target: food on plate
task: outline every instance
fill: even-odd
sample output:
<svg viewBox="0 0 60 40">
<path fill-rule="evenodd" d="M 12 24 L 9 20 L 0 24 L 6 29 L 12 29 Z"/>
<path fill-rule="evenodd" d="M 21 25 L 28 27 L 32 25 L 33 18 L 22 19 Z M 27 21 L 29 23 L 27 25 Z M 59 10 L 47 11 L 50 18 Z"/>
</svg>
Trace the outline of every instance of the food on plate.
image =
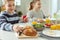
<svg viewBox="0 0 60 40">
<path fill-rule="evenodd" d="M 46 22 L 45 27 L 49 27 L 48 28 L 52 25 L 54 24 L 50 23 L 47 23 Z"/>
<path fill-rule="evenodd" d="M 29 36 L 36 36 L 37 35 L 37 31 L 32 27 L 28 26 L 24 29 L 23 33 L 24 35 Z"/>
<path fill-rule="evenodd" d="M 41 24 L 36 24 L 35 27 L 38 28 L 42 28 L 44 26 Z"/>
<path fill-rule="evenodd" d="M 39 23 L 45 22 L 44 21 L 44 20 L 39 18 L 38 18 L 35 20 Z"/>
<path fill-rule="evenodd" d="M 35 21 L 32 22 L 33 26 L 34 25 L 38 23 Z"/>
<path fill-rule="evenodd" d="M 48 30 L 50 31 L 46 33 L 50 35 L 55 35 L 54 31 L 50 30 Z"/>
<path fill-rule="evenodd" d="M 60 24 L 55 24 L 57 25 L 52 25 L 50 29 L 53 30 L 60 30 Z"/>
<path fill-rule="evenodd" d="M 36 24 L 32 26 L 38 31 L 42 31 L 44 29 L 44 25 L 39 23 L 40 24 Z"/>
<path fill-rule="evenodd" d="M 53 26 L 54 23 L 48 18 L 46 18 L 45 21 L 45 25 L 44 26 L 48 28 L 50 28 L 52 24 Z"/>
</svg>

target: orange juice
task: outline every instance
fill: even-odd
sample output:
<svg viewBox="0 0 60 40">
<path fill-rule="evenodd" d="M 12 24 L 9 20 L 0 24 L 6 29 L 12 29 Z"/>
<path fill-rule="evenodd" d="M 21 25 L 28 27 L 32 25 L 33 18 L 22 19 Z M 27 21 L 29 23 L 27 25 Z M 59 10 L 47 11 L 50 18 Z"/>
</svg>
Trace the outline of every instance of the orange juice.
<svg viewBox="0 0 60 40">
<path fill-rule="evenodd" d="M 60 30 L 60 24 L 55 25 L 57 26 L 56 29 L 59 30 Z"/>
<path fill-rule="evenodd" d="M 50 29 L 52 30 L 56 30 L 56 25 L 52 25 Z"/>
</svg>

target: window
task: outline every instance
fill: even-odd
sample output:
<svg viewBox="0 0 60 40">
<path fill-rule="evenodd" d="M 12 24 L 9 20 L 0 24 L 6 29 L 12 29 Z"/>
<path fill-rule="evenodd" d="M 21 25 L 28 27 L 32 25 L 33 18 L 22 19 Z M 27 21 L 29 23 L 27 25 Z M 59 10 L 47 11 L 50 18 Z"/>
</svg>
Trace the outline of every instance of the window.
<svg viewBox="0 0 60 40">
<path fill-rule="evenodd" d="M 15 0 L 15 5 L 20 6 L 21 4 L 21 0 Z"/>
<path fill-rule="evenodd" d="M 57 4 L 58 0 L 52 0 L 52 14 L 51 14 L 53 17 L 54 13 L 58 12 L 57 11 Z"/>
<path fill-rule="evenodd" d="M 6 4 L 5 3 L 4 0 L 2 0 L 2 5 Z"/>
<path fill-rule="evenodd" d="M 15 0 L 15 5 L 20 6 L 21 4 L 21 0 Z M 4 0 L 2 0 L 2 4 L 5 4 Z"/>
<path fill-rule="evenodd" d="M 0 7 L 2 4 L 2 0 L 0 0 Z"/>
</svg>

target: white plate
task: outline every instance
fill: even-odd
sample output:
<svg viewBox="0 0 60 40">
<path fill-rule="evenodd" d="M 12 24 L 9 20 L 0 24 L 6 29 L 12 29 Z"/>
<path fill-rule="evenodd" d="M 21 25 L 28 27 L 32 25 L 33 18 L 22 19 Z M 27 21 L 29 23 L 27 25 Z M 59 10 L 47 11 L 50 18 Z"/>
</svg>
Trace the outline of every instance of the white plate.
<svg viewBox="0 0 60 40">
<path fill-rule="evenodd" d="M 46 29 L 45 31 L 44 29 L 42 33 L 45 35 L 52 37 L 60 37 L 60 30 L 54 30 Z"/>
</svg>

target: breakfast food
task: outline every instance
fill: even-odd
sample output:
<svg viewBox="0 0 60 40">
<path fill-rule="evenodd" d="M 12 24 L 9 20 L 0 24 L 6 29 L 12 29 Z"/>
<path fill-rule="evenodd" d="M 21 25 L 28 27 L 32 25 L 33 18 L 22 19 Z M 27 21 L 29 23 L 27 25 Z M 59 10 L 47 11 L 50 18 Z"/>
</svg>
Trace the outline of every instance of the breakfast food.
<svg viewBox="0 0 60 40">
<path fill-rule="evenodd" d="M 48 30 L 50 31 L 46 33 L 50 35 L 55 35 L 54 31 L 50 30 Z"/>
<path fill-rule="evenodd" d="M 32 22 L 33 26 L 34 25 L 38 23 L 35 21 Z"/>
<path fill-rule="evenodd" d="M 60 24 L 55 24 L 57 25 L 52 25 L 50 29 L 53 30 L 60 30 Z"/>
<path fill-rule="evenodd" d="M 39 23 L 40 22 L 41 23 L 45 21 L 39 18 L 38 18 L 35 20 Z"/>
<path fill-rule="evenodd" d="M 32 27 L 28 26 L 27 25 L 23 32 L 24 35 L 29 36 L 36 36 L 37 35 L 37 31 Z"/>
<path fill-rule="evenodd" d="M 46 22 L 45 27 L 50 28 L 52 24 L 53 25 L 52 23 L 47 23 Z"/>
<path fill-rule="evenodd" d="M 42 28 L 44 26 L 41 24 L 36 24 L 35 27 L 38 28 Z"/>
<path fill-rule="evenodd" d="M 40 23 L 38 23 L 32 26 L 38 31 L 42 31 L 44 29 L 44 25 Z"/>
<path fill-rule="evenodd" d="M 51 25 L 55 24 L 48 18 L 46 18 L 45 23 L 45 27 L 50 28 L 51 26 Z"/>
</svg>

